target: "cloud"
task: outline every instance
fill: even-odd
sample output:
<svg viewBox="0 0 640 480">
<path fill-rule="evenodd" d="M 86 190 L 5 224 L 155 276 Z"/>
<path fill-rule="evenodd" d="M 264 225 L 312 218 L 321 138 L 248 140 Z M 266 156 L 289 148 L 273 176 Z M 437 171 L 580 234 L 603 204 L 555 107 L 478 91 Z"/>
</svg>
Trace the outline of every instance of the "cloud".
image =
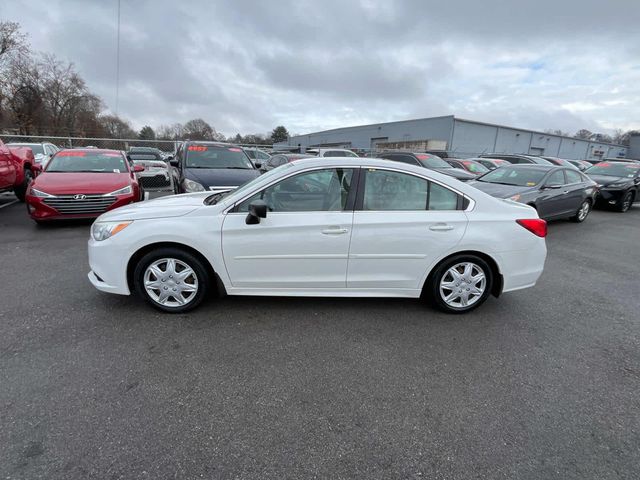
<svg viewBox="0 0 640 480">
<path fill-rule="evenodd" d="M 121 20 L 119 112 L 137 126 L 167 124 L 202 116 L 224 134 L 266 132 L 280 124 L 297 133 L 356 124 L 449 114 L 485 121 L 539 129 L 610 131 L 615 128 L 640 128 L 636 110 L 640 94 L 637 52 L 640 36 L 635 19 L 640 13 L 640 3 L 623 0 L 611 0 L 605 5 L 594 0 L 516 2 L 501 0 L 439 2 L 375 0 L 280 0 L 276 2 L 229 0 L 176 2 L 143 0 L 121 0 Z M 48 51 L 74 62 L 92 90 L 102 98 L 111 110 L 115 109 L 116 75 L 116 1 L 33 0 L 3 4 L 2 18 L 20 22 L 36 50 Z"/>
</svg>

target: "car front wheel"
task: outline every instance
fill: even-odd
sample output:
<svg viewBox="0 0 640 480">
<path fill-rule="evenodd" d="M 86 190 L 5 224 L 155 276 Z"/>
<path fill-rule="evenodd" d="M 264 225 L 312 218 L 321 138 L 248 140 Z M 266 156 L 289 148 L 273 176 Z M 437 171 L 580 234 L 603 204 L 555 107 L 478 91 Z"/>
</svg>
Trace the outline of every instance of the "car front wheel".
<svg viewBox="0 0 640 480">
<path fill-rule="evenodd" d="M 165 312 L 180 313 L 191 310 L 198 306 L 204 299 L 210 283 L 209 273 L 202 261 L 190 253 L 176 248 L 162 248 L 144 255 L 136 266 L 134 272 L 135 291 L 154 307 Z"/>
<path fill-rule="evenodd" d="M 438 266 L 431 276 L 428 288 L 429 299 L 434 306 L 447 313 L 463 313 L 468 312 L 480 306 L 487 298 L 491 291 L 493 283 L 493 273 L 486 261 L 479 257 L 472 255 L 459 255 L 446 260 Z"/>
<path fill-rule="evenodd" d="M 633 192 L 629 191 L 630 192 L 626 192 L 617 206 L 617 210 L 622 213 L 626 212 L 630 209 L 633 202 Z"/>
</svg>

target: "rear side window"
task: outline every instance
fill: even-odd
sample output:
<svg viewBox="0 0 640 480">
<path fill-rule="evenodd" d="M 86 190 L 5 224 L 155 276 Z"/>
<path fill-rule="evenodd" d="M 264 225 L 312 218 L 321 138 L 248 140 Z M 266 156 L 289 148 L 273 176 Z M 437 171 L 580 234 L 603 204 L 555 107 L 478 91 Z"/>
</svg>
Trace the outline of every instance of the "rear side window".
<svg viewBox="0 0 640 480">
<path fill-rule="evenodd" d="M 458 210 L 462 205 L 460 195 L 440 185 L 419 177 L 399 172 L 373 169 L 368 169 L 366 173 L 362 204 L 362 209 L 366 211 L 409 211 L 432 210 Z"/>
<path fill-rule="evenodd" d="M 571 184 L 574 183 L 580 183 L 584 181 L 584 180 L 582 176 L 578 171 L 570 170 L 566 170 L 565 173 L 567 179 L 567 183 Z"/>
</svg>

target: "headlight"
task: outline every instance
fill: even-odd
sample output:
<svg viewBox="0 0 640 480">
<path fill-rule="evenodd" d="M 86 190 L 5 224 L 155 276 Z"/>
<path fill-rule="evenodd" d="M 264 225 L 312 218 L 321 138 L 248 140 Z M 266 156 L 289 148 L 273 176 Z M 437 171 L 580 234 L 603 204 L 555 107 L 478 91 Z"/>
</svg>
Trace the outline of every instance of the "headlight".
<svg viewBox="0 0 640 480">
<path fill-rule="evenodd" d="M 113 236 L 124 229 L 133 222 L 131 221 L 127 221 L 123 222 L 97 222 L 92 225 L 92 235 L 95 241 L 102 241 L 107 239 Z"/>
<path fill-rule="evenodd" d="M 614 188 L 625 187 L 627 184 L 627 182 L 617 182 L 608 185 L 605 187 L 603 188 Z"/>
<path fill-rule="evenodd" d="M 193 181 L 189 179 L 185 179 L 184 182 L 184 187 L 187 192 L 194 192 L 205 191 L 205 190 L 204 186 L 197 182 Z"/>
<path fill-rule="evenodd" d="M 106 196 L 120 195 L 131 194 L 132 192 L 132 188 L 129 184 L 129 186 L 124 187 L 115 191 L 114 191 L 104 195 Z"/>
<path fill-rule="evenodd" d="M 47 193 L 36 189 L 35 188 L 31 188 L 31 195 L 38 197 L 44 198 L 45 197 L 53 197 L 53 195 Z"/>
<path fill-rule="evenodd" d="M 515 194 L 517 195 L 514 195 L 510 197 L 509 196 L 509 200 L 516 201 L 516 202 L 520 200 L 521 196 L 520 194 Z"/>
</svg>

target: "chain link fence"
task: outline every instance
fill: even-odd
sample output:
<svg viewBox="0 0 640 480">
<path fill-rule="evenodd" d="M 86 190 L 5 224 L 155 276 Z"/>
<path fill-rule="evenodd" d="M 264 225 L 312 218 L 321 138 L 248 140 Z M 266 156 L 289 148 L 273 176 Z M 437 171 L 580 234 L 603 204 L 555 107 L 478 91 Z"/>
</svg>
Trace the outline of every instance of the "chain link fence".
<svg viewBox="0 0 640 480">
<path fill-rule="evenodd" d="M 132 147 L 148 147 L 155 148 L 165 153 L 174 153 L 182 141 L 164 140 L 119 139 L 109 138 L 101 138 L 58 136 L 33 136 L 4 134 L 0 134 L 0 138 L 5 143 L 51 143 L 60 148 L 69 148 L 92 147 L 127 151 Z M 258 148 L 267 150 L 271 150 L 272 145 L 239 144 L 246 148 Z"/>
</svg>

